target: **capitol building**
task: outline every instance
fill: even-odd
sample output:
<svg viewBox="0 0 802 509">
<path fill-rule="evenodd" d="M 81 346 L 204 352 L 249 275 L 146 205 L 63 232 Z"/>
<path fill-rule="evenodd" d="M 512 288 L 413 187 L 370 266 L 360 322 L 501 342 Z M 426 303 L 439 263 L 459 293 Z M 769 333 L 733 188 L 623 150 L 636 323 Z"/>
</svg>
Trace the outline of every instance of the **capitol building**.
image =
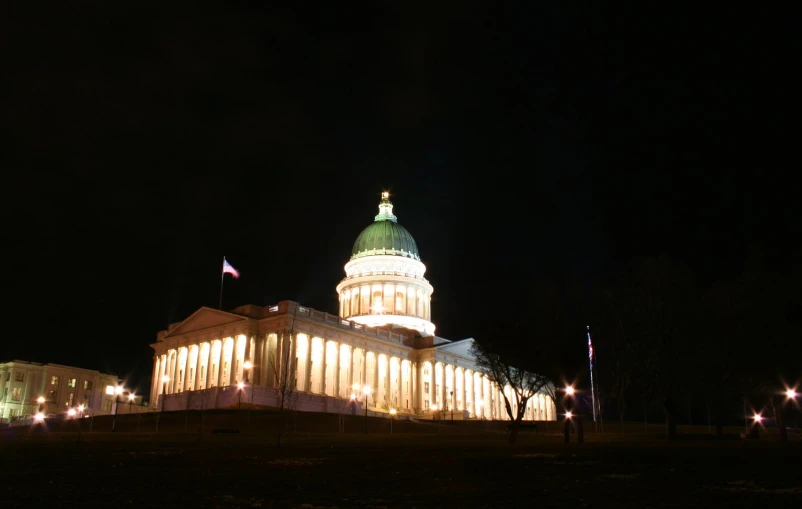
<svg viewBox="0 0 802 509">
<path fill-rule="evenodd" d="M 397 222 L 388 193 L 384 192 L 374 221 L 358 235 L 346 265 L 344 279 L 335 287 L 340 300 L 337 316 L 285 300 L 271 306 L 244 305 L 228 312 L 203 306 L 184 320 L 157 334 L 150 399 L 153 410 L 226 407 L 246 402 L 256 405 L 281 406 L 303 411 L 334 412 L 361 412 L 367 410 L 373 415 L 405 415 L 431 419 L 446 413 L 453 419 L 508 419 L 501 391 L 506 391 L 511 404 L 516 400 L 509 391 L 490 382 L 470 354 L 473 338 L 452 341 L 436 336 L 430 301 L 435 288 L 425 278 L 426 269 L 413 236 Z M 529 399 L 524 419 L 531 420 L 556 420 L 555 404 L 544 392 Z"/>
</svg>

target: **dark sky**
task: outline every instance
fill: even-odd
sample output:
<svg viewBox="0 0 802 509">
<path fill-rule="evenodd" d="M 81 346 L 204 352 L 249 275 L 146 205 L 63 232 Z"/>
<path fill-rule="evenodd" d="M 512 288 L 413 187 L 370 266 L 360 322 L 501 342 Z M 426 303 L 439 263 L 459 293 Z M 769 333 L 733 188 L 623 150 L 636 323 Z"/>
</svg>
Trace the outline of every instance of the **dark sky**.
<svg viewBox="0 0 802 509">
<path fill-rule="evenodd" d="M 339 2 L 321 11 L 266 10 L 258 1 L 225 6 L 208 3 L 82 7 L 8 7 L 0 20 L 2 107 L 0 111 L 0 166 L 3 170 L 3 308 L 6 315 L 0 357 L 62 363 L 148 378 L 155 333 L 202 306 L 217 306 L 222 255 L 242 273 L 240 280 L 227 280 L 224 307 L 291 299 L 333 313 L 338 310 L 335 290 L 357 234 L 373 220 L 382 189 L 391 191 L 399 220 L 415 237 L 435 290 L 432 309 L 439 336 L 460 340 L 528 305 L 527 285 L 539 277 L 601 280 L 636 256 L 662 254 L 682 259 L 707 279 L 738 271 L 749 251 L 776 261 L 797 248 L 800 231 L 793 180 L 799 161 L 780 156 L 798 140 L 798 116 L 792 115 L 790 31 L 767 23 L 782 13 L 720 11 L 606 10 L 565 6 L 560 2 L 427 4 L 353 9 Z"/>
</svg>

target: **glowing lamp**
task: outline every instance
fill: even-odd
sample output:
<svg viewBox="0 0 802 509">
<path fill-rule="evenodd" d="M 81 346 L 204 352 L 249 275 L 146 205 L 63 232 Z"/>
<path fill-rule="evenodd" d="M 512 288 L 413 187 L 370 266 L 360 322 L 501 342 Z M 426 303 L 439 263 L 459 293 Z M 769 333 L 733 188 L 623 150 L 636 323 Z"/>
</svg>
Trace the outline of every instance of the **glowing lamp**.
<svg viewBox="0 0 802 509">
<path fill-rule="evenodd" d="M 41 396 L 37 398 L 37 402 L 40 404 L 43 404 L 45 402 L 45 398 L 42 396 Z"/>
<path fill-rule="evenodd" d="M 75 409 L 69 409 L 68 412 L 67 412 L 70 417 L 74 417 L 76 414 L 76 413 Z"/>
<path fill-rule="evenodd" d="M 170 378 L 169 376 L 165 375 L 162 378 L 162 382 L 165 383 L 169 382 Z"/>
<path fill-rule="evenodd" d="M 34 417 L 36 421 L 43 421 L 45 416 L 44 415 L 42 412 L 37 412 Z"/>
<path fill-rule="evenodd" d="M 132 393 L 128 395 L 128 397 L 129 401 L 133 401 L 135 399 L 135 395 Z"/>
<path fill-rule="evenodd" d="M 573 395 L 574 395 L 575 391 L 574 387 L 570 385 L 567 385 L 565 389 L 566 394 L 570 396 Z"/>
<path fill-rule="evenodd" d="M 354 383 L 352 386 L 352 388 L 354 391 L 358 391 L 360 389 L 360 385 L 358 383 Z"/>
<path fill-rule="evenodd" d="M 392 415 L 396 415 L 397 412 L 396 409 L 392 408 L 389 411 L 389 413 Z"/>
<path fill-rule="evenodd" d="M 355 393 L 351 393 L 350 395 L 350 399 L 353 401 L 354 399 L 355 401 L 357 397 Z"/>
<path fill-rule="evenodd" d="M 370 386 L 365 385 L 362 389 L 362 391 L 365 395 L 369 395 L 371 393 L 371 389 Z"/>
<path fill-rule="evenodd" d="M 795 399 L 797 397 L 798 393 L 793 388 L 787 390 L 786 393 L 787 398 L 791 399 Z"/>
<path fill-rule="evenodd" d="M 117 386 L 115 389 L 115 393 L 118 395 L 122 394 L 124 390 L 122 386 Z"/>
<path fill-rule="evenodd" d="M 79 405 L 78 409 L 81 413 L 82 412 L 85 410 L 85 407 L 82 403 L 81 405 Z"/>
<path fill-rule="evenodd" d="M 571 419 L 573 414 L 572 413 L 571 411 L 567 411 L 565 414 L 565 415 L 567 419 Z"/>
<path fill-rule="evenodd" d="M 244 369 L 251 369 L 252 367 L 252 363 L 249 361 L 245 361 L 243 365 Z"/>
<path fill-rule="evenodd" d="M 761 414 L 757 413 L 755 413 L 753 417 L 754 421 L 757 423 L 758 423 L 762 422 L 763 418 Z"/>
<path fill-rule="evenodd" d="M 246 385 L 242 382 L 241 382 L 237 383 L 238 390 L 239 389 L 243 389 L 245 386 Z"/>
</svg>

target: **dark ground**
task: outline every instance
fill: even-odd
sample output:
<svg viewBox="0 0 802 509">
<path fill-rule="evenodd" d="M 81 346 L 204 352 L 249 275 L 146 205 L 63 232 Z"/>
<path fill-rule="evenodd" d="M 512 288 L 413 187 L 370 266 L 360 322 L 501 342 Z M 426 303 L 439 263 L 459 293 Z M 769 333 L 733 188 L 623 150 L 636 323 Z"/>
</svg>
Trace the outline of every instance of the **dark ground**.
<svg viewBox="0 0 802 509">
<path fill-rule="evenodd" d="M 586 443 L 565 445 L 558 434 L 523 434 L 517 446 L 506 445 L 504 433 L 428 427 L 405 433 L 378 433 L 363 434 L 351 421 L 349 433 L 285 433 L 281 448 L 275 448 L 275 431 L 254 429 L 241 435 L 200 435 L 171 432 L 167 419 L 160 434 L 98 431 L 108 424 L 98 418 L 94 433 L 82 432 L 81 443 L 76 443 L 77 433 L 6 433 L 0 436 L 0 507 L 185 507 L 189 508 L 286 507 L 326 508 L 437 507 L 802 507 L 802 484 L 799 461 L 802 443 L 798 438 L 785 443 L 766 437 L 760 440 L 715 440 L 698 435 L 669 444 L 655 434 L 622 434 L 589 435 Z"/>
</svg>

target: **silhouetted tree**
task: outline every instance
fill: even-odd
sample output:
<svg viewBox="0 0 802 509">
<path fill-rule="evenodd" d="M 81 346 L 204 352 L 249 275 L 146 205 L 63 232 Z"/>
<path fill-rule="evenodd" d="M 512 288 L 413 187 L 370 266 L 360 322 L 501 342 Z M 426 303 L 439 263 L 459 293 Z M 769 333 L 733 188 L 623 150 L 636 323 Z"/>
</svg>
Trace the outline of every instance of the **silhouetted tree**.
<svg viewBox="0 0 802 509">
<path fill-rule="evenodd" d="M 475 340 L 471 348 L 471 353 L 475 358 L 475 362 L 485 374 L 491 383 L 499 387 L 507 414 L 511 421 L 509 437 L 509 444 L 516 443 L 521 421 L 525 413 L 527 402 L 536 394 L 549 384 L 550 380 L 544 375 L 513 366 L 491 350 L 489 346 L 485 346 Z M 511 402 L 504 390 L 505 387 L 509 387 L 513 402 Z"/>
</svg>

